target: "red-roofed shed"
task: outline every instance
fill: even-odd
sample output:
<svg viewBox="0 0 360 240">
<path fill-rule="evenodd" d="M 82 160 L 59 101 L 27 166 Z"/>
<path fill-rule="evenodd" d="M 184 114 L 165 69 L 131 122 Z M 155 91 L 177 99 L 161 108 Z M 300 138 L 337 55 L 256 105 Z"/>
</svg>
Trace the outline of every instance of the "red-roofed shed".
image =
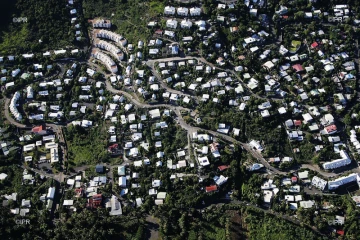
<svg viewBox="0 0 360 240">
<path fill-rule="evenodd" d="M 39 125 L 41 126 L 37 126 L 33 128 L 32 129 L 32 133 L 38 134 L 39 135 L 43 135 L 47 133 L 46 128 L 45 129 L 44 125 Z"/>
<path fill-rule="evenodd" d="M 293 123 L 294 121 L 294 125 L 298 127 L 299 126 L 301 126 L 301 122 L 302 124 L 301 120 L 294 120 Z"/>
<path fill-rule="evenodd" d="M 311 44 L 311 48 L 313 48 L 313 49 L 318 47 L 320 45 L 316 42 L 314 42 Z"/>
<path fill-rule="evenodd" d="M 210 192 L 217 191 L 217 186 L 215 185 L 210 186 L 206 187 L 206 192 Z"/>
<path fill-rule="evenodd" d="M 163 31 L 159 29 L 155 31 L 155 34 L 160 35 L 164 34 L 163 33 Z"/>
<path fill-rule="evenodd" d="M 221 172 L 222 171 L 229 168 L 229 166 L 227 165 L 221 165 L 223 166 L 219 166 L 218 168 Z"/>
<path fill-rule="evenodd" d="M 299 72 L 304 71 L 303 67 L 299 64 L 296 64 L 291 67 L 297 72 Z"/>
<path fill-rule="evenodd" d="M 337 128 L 336 125 L 332 124 L 334 125 L 332 125 L 325 127 L 325 130 L 327 134 L 332 134 L 337 132 Z"/>
<path fill-rule="evenodd" d="M 118 144 L 116 144 L 118 143 L 114 144 L 108 147 L 108 152 L 115 152 L 118 148 Z"/>
<path fill-rule="evenodd" d="M 344 235 L 344 230 L 340 230 L 342 229 L 336 231 L 337 233 L 338 234 L 342 236 Z"/>
</svg>

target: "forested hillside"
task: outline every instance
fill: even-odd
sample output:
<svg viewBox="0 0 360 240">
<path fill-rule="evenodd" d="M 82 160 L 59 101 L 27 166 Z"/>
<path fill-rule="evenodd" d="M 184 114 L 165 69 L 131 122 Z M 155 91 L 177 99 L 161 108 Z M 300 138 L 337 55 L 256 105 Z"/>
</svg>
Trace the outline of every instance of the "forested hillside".
<svg viewBox="0 0 360 240">
<path fill-rule="evenodd" d="M 0 31 L 2 32 L 0 35 L 0 52 L 5 53 L 23 53 L 27 51 L 35 51 L 53 49 L 72 45 L 74 38 L 74 31 L 71 27 L 71 18 L 70 13 L 71 7 L 66 7 L 67 1 L 49 0 L 1 0 L 0 17 Z M 14 22 L 13 18 L 26 18 L 27 21 Z M 38 42 L 41 38 L 42 43 Z"/>
</svg>

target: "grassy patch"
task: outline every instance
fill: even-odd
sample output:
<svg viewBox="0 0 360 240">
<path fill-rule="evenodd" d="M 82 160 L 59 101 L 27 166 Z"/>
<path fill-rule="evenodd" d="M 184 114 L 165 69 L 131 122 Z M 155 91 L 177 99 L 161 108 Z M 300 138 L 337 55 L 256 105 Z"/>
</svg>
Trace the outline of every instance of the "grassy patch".
<svg viewBox="0 0 360 240">
<path fill-rule="evenodd" d="M 85 18 L 94 18 L 99 16 L 109 18 L 112 22 L 114 26 L 114 31 L 122 35 L 127 39 L 129 43 L 135 43 L 139 40 L 147 41 L 150 38 L 151 34 L 150 30 L 147 27 L 147 23 L 152 20 L 164 11 L 164 2 L 154 0 L 150 2 L 145 2 L 137 0 L 124 2 L 120 2 L 116 4 L 114 4 L 111 2 L 88 0 L 83 3 Z"/>
<path fill-rule="evenodd" d="M 227 239 L 226 237 L 226 233 L 224 228 L 217 227 L 217 226 L 206 223 L 204 229 L 204 231 L 205 239 L 214 240 L 223 240 Z"/>
<path fill-rule="evenodd" d="M 110 160 L 110 164 L 113 165 L 119 164 L 123 163 L 123 157 L 121 156 L 114 156 L 116 157 L 112 157 L 108 160 Z"/>
<path fill-rule="evenodd" d="M 66 133 L 67 140 L 69 152 L 69 159 L 73 164 L 77 166 L 85 164 L 95 164 L 101 162 L 108 161 L 109 155 L 106 149 L 107 143 L 107 133 L 102 130 L 102 124 L 89 130 L 86 130 L 80 127 L 72 127 L 67 128 Z"/>
<path fill-rule="evenodd" d="M 301 43 L 301 42 L 297 40 L 293 40 L 291 43 L 290 51 L 294 52 L 298 51 L 299 47 L 300 49 Z"/>
<path fill-rule="evenodd" d="M 22 46 L 25 44 L 26 44 L 26 40 L 28 36 L 28 31 L 27 24 L 23 24 L 20 30 L 19 31 L 7 32 L 3 32 L 2 35 L 2 41 L 0 44 L 0 52 L 8 51 L 10 52 L 16 49 L 17 47 Z"/>
<path fill-rule="evenodd" d="M 150 1 L 149 4 L 149 11 L 152 16 L 156 16 L 163 13 L 164 11 L 165 6 L 163 2 L 157 1 Z"/>
</svg>

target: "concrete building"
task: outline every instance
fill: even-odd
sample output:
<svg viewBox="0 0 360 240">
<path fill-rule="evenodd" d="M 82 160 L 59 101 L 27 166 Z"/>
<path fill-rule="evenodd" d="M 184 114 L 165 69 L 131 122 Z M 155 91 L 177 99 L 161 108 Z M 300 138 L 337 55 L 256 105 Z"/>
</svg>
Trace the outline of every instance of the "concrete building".
<svg viewBox="0 0 360 240">
<path fill-rule="evenodd" d="M 346 152 L 347 151 L 341 150 L 340 153 L 341 158 L 334 160 L 333 161 L 324 163 L 323 166 L 324 169 L 327 170 L 333 169 L 345 166 L 350 164 L 351 162 L 351 160 L 349 156 Z"/>
<path fill-rule="evenodd" d="M 108 42 L 101 40 L 99 40 L 95 42 L 95 46 L 99 48 L 110 52 L 116 59 L 120 61 L 123 60 L 124 56 L 123 52 L 117 47 L 114 45 Z"/>
<path fill-rule="evenodd" d="M 117 73 L 118 71 L 117 65 L 115 63 L 110 57 L 102 52 L 95 49 L 94 49 L 91 54 L 94 58 L 99 60 L 106 66 L 109 71 L 113 73 Z"/>
</svg>

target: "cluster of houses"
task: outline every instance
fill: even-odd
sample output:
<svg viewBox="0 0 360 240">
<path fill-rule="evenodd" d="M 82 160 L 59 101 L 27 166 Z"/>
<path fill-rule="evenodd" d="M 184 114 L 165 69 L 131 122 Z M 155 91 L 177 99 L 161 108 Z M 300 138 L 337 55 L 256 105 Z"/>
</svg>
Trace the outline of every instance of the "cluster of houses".
<svg viewBox="0 0 360 240">
<path fill-rule="evenodd" d="M 122 204 L 126 206 L 129 203 L 125 202 L 120 202 L 124 199 L 119 199 L 118 196 L 122 197 L 128 194 L 134 195 L 128 191 L 136 189 L 140 187 L 138 180 L 140 176 L 138 172 L 132 172 L 123 165 L 117 168 L 117 183 L 120 189 L 119 196 L 112 195 L 111 198 L 105 198 L 98 191 L 108 183 L 108 179 L 106 175 L 104 165 L 96 165 L 95 170 L 98 176 L 92 177 L 88 183 L 82 182 L 82 176 L 80 175 L 67 179 L 67 184 L 68 188 L 67 191 L 75 191 L 75 196 L 71 199 L 64 200 L 63 205 L 74 212 L 77 209 L 73 206 L 75 201 L 79 198 L 85 197 L 87 201 L 86 207 L 90 209 L 101 207 L 105 206 L 109 210 L 109 214 L 113 216 L 120 215 L 122 214 Z M 148 192 L 148 196 L 154 196 L 154 201 L 157 206 L 163 204 L 166 197 L 166 192 L 157 191 L 162 187 L 162 181 L 158 179 L 153 179 L 152 182 L 151 187 Z M 137 197 L 133 203 L 133 206 L 139 207 L 143 204 L 143 200 L 141 197 Z M 140 165 L 136 160 L 133 165 L 140 167 L 144 164 L 150 164 L 149 159 L 141 161 Z M 157 167 L 161 167 L 162 165 L 161 161 L 156 163 Z M 175 174 L 173 178 L 176 178 Z"/>
<path fill-rule="evenodd" d="M 34 76 L 35 79 L 42 79 L 44 72 L 49 71 L 54 67 L 50 64 L 46 66 L 37 63 L 33 64 L 33 65 L 33 71 L 24 71 L 24 69 L 17 68 L 10 71 L 5 68 L 1 69 L 0 77 L 0 81 L 3 85 L 4 82 L 4 89 L 10 88 L 14 86 L 19 82 L 18 80 L 19 78 L 23 79 L 27 79 L 31 76 Z M 45 57 L 49 57 L 53 54 L 58 55 L 62 55 L 66 54 L 69 50 L 56 50 L 52 51 L 48 51 L 42 54 Z M 28 60 L 35 58 L 35 54 L 21 54 L 18 58 L 22 57 L 23 59 Z M 15 61 L 16 56 L 8 55 L 6 60 L 10 62 Z M 77 55 L 79 52 L 78 48 L 70 51 L 72 55 Z M 28 97 L 30 100 L 33 96 L 30 89 L 28 92 Z M 0 63 L 5 61 L 5 57 L 0 57 Z M 24 72 L 21 74 L 19 73 Z"/>
<path fill-rule="evenodd" d="M 211 192 L 218 191 L 218 190 L 221 186 L 222 185 L 227 182 L 228 179 L 229 178 L 222 175 L 219 176 L 215 176 L 213 179 L 213 180 L 215 184 L 205 187 L 205 192 Z M 226 168 L 221 168 L 222 166 L 219 167 L 220 170 L 228 168 L 227 167 L 226 165 Z"/>
<path fill-rule="evenodd" d="M 334 151 L 340 154 L 340 158 L 326 162 L 322 165 L 325 170 L 329 170 L 339 168 L 351 164 L 351 159 L 345 150 L 342 150 L 341 147 L 347 147 L 343 142 L 342 144 L 340 137 L 336 136 L 337 130 L 335 119 L 332 114 L 321 111 L 316 107 L 309 107 L 307 113 L 302 114 L 302 120 L 294 119 L 290 119 L 286 120 L 284 124 L 287 130 L 288 137 L 290 141 L 304 141 L 303 131 L 298 129 L 304 125 L 302 124 L 307 124 L 310 132 L 315 132 L 320 131 L 316 138 L 319 140 L 323 141 L 321 136 L 327 137 L 330 143 L 334 144 Z M 323 145 L 318 145 L 314 147 L 316 152 L 320 151 L 323 147 Z M 314 120 L 318 118 L 319 124 Z M 321 126 L 322 130 L 319 130 Z M 353 138 L 353 139 L 355 143 L 355 139 Z"/>
<path fill-rule="evenodd" d="M 283 200 L 288 203 L 290 209 L 295 210 L 299 207 L 306 208 L 310 208 L 315 205 L 315 201 L 309 200 L 303 200 L 303 198 L 300 194 L 301 186 L 297 184 L 298 180 L 297 176 L 294 176 L 290 178 L 283 178 L 281 181 L 282 190 L 285 194 Z M 261 189 L 263 192 L 263 201 L 265 205 L 270 205 L 273 199 L 280 191 L 279 187 L 275 185 L 273 179 L 268 179 L 270 180 L 265 181 L 261 187 Z"/>
<path fill-rule="evenodd" d="M 117 173 L 119 177 L 118 182 L 119 187 L 121 188 L 120 195 L 123 196 L 129 193 L 129 187 L 132 189 L 136 189 L 140 187 L 139 183 L 137 183 L 137 179 L 139 178 L 139 173 L 135 172 L 131 172 L 127 170 L 125 166 L 120 166 Z M 162 181 L 159 179 L 153 179 L 151 184 L 151 188 L 147 191 L 149 196 L 154 196 L 154 203 L 157 205 L 162 205 L 164 202 L 165 197 L 166 199 L 166 192 L 162 192 L 157 190 L 162 187 Z M 134 204 L 136 207 L 140 207 L 143 203 L 143 199 L 141 197 L 137 197 L 139 198 L 136 198 Z M 161 167 L 162 165 L 161 161 L 157 162 L 157 167 Z M 146 164 L 145 161 L 144 159 L 144 164 Z"/>
<path fill-rule="evenodd" d="M 109 110 L 105 114 L 106 117 L 110 119 L 112 123 L 120 122 L 124 126 L 129 126 L 125 131 L 130 134 L 124 139 L 124 144 L 121 149 L 124 149 L 126 156 L 135 159 L 140 157 L 139 148 L 140 146 L 146 150 L 150 147 L 146 140 L 145 136 L 143 135 L 143 131 L 145 127 L 149 122 L 153 124 L 154 132 L 153 136 L 156 141 L 153 147 L 157 150 L 156 156 L 160 161 L 164 156 L 164 152 L 162 151 L 164 147 L 161 140 L 161 132 L 165 131 L 168 126 L 167 122 L 160 120 L 161 116 L 171 116 L 171 110 L 164 110 L 162 114 L 159 109 L 153 109 L 148 111 L 148 114 L 144 114 L 140 116 L 138 116 L 130 111 L 129 106 L 126 115 L 121 115 L 119 120 L 117 117 L 113 117 L 113 114 L 118 111 L 119 107 L 118 103 L 110 103 Z M 110 136 L 109 140 L 109 144 L 108 151 L 111 153 L 118 153 L 120 148 L 117 137 L 116 128 L 113 124 L 108 130 Z"/>
<path fill-rule="evenodd" d="M 197 17 L 201 15 L 201 8 L 195 7 L 189 9 L 185 7 L 180 7 L 176 9 L 174 8 L 176 7 L 166 6 L 164 9 L 164 14 L 168 16 L 172 16 L 185 17 L 184 21 L 183 19 L 180 24 L 181 28 L 186 28 L 188 29 L 192 27 L 193 23 L 190 19 L 186 19 L 186 17 Z M 166 22 L 166 27 L 172 29 L 176 29 L 178 24 L 178 22 L 175 17 L 174 19 L 168 19 Z"/>
<path fill-rule="evenodd" d="M 196 17 L 200 17 L 202 12 L 201 8 L 197 7 L 188 8 L 184 7 L 180 7 L 176 8 L 171 6 L 166 6 L 164 9 L 164 15 L 167 17 L 173 17 L 172 19 L 170 18 L 166 20 L 166 28 L 171 30 L 165 30 L 164 32 L 160 30 L 156 30 L 155 34 L 163 35 L 164 33 L 164 36 L 171 39 L 175 39 L 176 36 L 174 31 L 173 30 L 177 29 L 178 25 L 178 20 L 175 18 L 184 18 L 180 23 L 180 27 L 183 29 L 188 29 L 192 28 L 193 24 L 197 25 L 201 28 L 205 28 L 206 24 L 205 20 L 201 20 L 197 21 L 188 19 L 188 17 L 194 18 Z M 152 22 L 151 22 L 147 25 L 149 26 L 153 26 L 157 25 Z M 206 29 L 202 29 L 200 30 L 204 30 Z"/>
<path fill-rule="evenodd" d="M 164 9 L 164 15 L 172 15 L 170 16 L 176 15 L 180 17 L 185 17 L 189 16 L 193 17 L 196 16 L 200 16 L 201 14 L 201 8 L 197 7 L 193 7 L 189 9 L 185 7 L 178 7 L 177 9 L 174 7 L 170 6 L 166 6 Z"/>
<path fill-rule="evenodd" d="M 351 11 L 348 5 L 346 4 L 336 4 L 338 5 L 333 5 L 332 9 L 328 12 L 327 11 L 323 12 L 320 9 L 312 8 L 311 11 L 305 11 L 303 17 L 306 19 L 310 20 L 315 19 L 319 19 L 323 16 L 331 23 L 340 23 L 345 21 L 350 18 Z M 284 19 L 288 19 L 289 8 L 291 8 L 283 5 L 280 5 L 278 10 L 275 13 L 280 16 Z M 355 19 L 353 23 L 358 24 L 359 20 Z"/>
<path fill-rule="evenodd" d="M 285 194 L 284 198 L 283 200 L 287 202 L 291 210 L 296 210 L 299 206 L 305 208 L 311 208 L 315 203 L 316 202 L 310 200 L 308 201 L 303 200 L 302 195 L 300 195 L 301 186 L 297 184 L 298 182 L 298 177 L 294 176 L 290 178 L 283 178 L 281 181 L 281 185 Z M 272 203 L 274 197 L 278 194 L 280 190 L 278 186 L 276 186 L 276 185 L 272 179 L 267 179 L 269 180 L 265 181 L 261 187 L 262 192 L 263 196 L 263 203 L 268 206 Z"/>
<path fill-rule="evenodd" d="M 177 68 L 186 66 L 189 67 L 194 68 L 194 70 L 200 74 L 212 74 L 213 70 L 211 66 L 204 64 L 193 59 L 191 59 L 184 61 L 177 61 L 159 62 L 157 68 L 158 71 L 163 80 L 168 86 L 172 86 L 174 88 L 186 89 L 194 93 L 208 91 L 202 94 L 201 101 L 206 102 L 211 101 L 215 103 L 220 103 L 219 96 L 225 94 L 233 88 L 237 94 L 241 94 L 245 93 L 244 88 L 240 82 L 232 77 L 226 72 L 219 72 L 212 78 L 208 79 L 204 77 L 200 77 L 194 78 L 194 80 L 190 82 L 184 79 L 189 73 L 184 71 L 183 75 L 179 75 L 176 71 Z M 228 105 L 238 107 L 240 111 L 244 110 L 246 106 L 246 101 L 250 98 L 245 96 L 243 98 L 245 102 L 240 102 L 239 99 L 229 99 Z M 268 112 L 264 111 L 264 115 Z M 166 97 L 166 93 L 165 95 L 162 97 Z M 235 85 L 235 87 L 231 86 Z"/>
<path fill-rule="evenodd" d="M 42 136 L 42 140 L 39 140 L 34 143 L 27 144 L 23 146 L 24 160 L 26 162 L 34 162 L 39 164 L 47 162 L 51 163 L 55 163 L 59 162 L 59 154 L 58 143 L 56 143 L 56 135 L 52 134 L 44 125 L 40 125 L 32 128 L 31 132 L 33 135 L 37 135 Z M 41 154 L 38 157 L 38 159 L 34 159 L 34 154 L 33 153 L 36 148 Z M 27 141 L 32 139 L 31 137 L 27 137 Z M 22 138 L 24 139 L 19 139 L 24 141 L 26 139 Z"/>
<path fill-rule="evenodd" d="M 32 205 L 31 204 L 31 200 L 25 198 L 21 200 L 21 202 L 20 206 L 12 209 L 10 209 L 10 212 L 15 215 L 19 215 L 23 217 L 27 215 L 30 211 Z M 55 187 L 49 187 L 47 193 L 44 194 L 40 196 L 39 200 L 45 204 L 46 204 L 46 209 L 50 211 L 52 211 L 53 207 L 53 202 L 55 197 L 56 189 Z M 9 201 L 16 203 L 18 197 L 18 193 L 14 191 L 14 193 L 7 195 L 1 195 L 4 199 L 2 202 L 2 206 L 6 208 L 9 204 Z M 23 174 L 22 180 L 22 184 L 34 184 L 35 180 L 33 175 L 29 173 L 26 169 L 24 169 Z M 45 176 L 41 176 L 42 179 Z"/>
<path fill-rule="evenodd" d="M 81 26 L 77 18 L 77 16 L 78 12 L 77 12 L 76 8 L 72 8 L 73 6 L 74 2 L 73 0 L 69 0 L 68 3 L 70 5 L 67 5 L 73 9 L 70 10 L 71 25 L 72 24 L 73 24 L 75 29 L 75 37 L 76 41 L 81 41 L 82 37 L 81 39 L 82 32 L 81 34 Z"/>
<path fill-rule="evenodd" d="M 66 182 L 67 187 L 67 191 L 73 191 L 76 193 L 72 199 L 64 199 L 62 206 L 66 208 L 70 211 L 75 211 L 77 210 L 74 204 L 79 198 L 87 198 L 86 206 L 88 209 L 92 209 L 102 207 L 104 202 L 104 199 L 101 193 L 98 193 L 99 188 L 103 188 L 108 181 L 106 175 L 101 175 L 104 174 L 104 167 L 97 164 L 95 171 L 100 175 L 94 177 L 87 183 L 84 182 L 81 175 L 77 175 L 74 177 L 68 178 Z"/>
<path fill-rule="evenodd" d="M 354 173 L 341 177 L 327 181 L 320 177 L 314 175 L 310 180 L 309 175 L 309 171 L 305 171 L 299 172 L 295 175 L 291 177 L 283 177 L 281 180 L 281 185 L 286 193 L 284 200 L 288 202 L 290 209 L 296 210 L 299 206 L 305 208 L 310 208 L 315 205 L 315 201 L 310 201 L 312 200 L 305 201 L 300 193 L 302 187 L 310 185 L 322 191 L 334 191 L 338 189 L 343 186 L 353 184 L 360 186 L 360 174 Z M 280 190 L 279 187 L 274 184 L 274 180 L 268 178 L 261 187 L 263 194 L 263 201 L 265 205 L 269 205 Z"/>
<path fill-rule="evenodd" d="M 27 60 L 32 59 L 35 57 L 35 54 L 31 53 L 26 53 L 28 54 L 20 54 L 19 56 L 9 55 L 5 57 L 4 56 L 0 56 L 0 63 L 2 63 L 6 60 L 10 62 L 15 61 L 16 57 L 17 58 L 23 57 L 22 58 Z M 43 57 L 49 57 L 54 54 L 55 55 L 59 55 L 68 53 L 72 54 L 76 54 L 80 52 L 79 49 L 65 50 L 67 49 L 61 49 L 59 50 L 55 50 L 47 51 L 43 53 L 42 54 Z M 16 77 L 17 74 L 20 73 L 20 70 L 14 70 L 11 75 L 13 76 L 11 77 Z M 35 68 L 39 65 L 35 64 L 34 65 Z M 5 73 L 7 72 L 3 72 L 1 73 Z"/>
</svg>

